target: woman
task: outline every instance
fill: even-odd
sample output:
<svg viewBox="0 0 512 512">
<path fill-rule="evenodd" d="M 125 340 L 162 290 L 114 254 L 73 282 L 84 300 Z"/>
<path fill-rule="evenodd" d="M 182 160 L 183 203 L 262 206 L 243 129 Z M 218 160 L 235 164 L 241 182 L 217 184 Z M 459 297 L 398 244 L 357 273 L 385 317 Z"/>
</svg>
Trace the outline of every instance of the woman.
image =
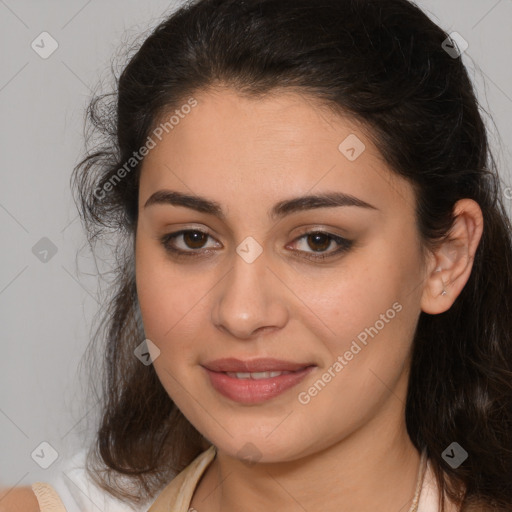
<svg viewBox="0 0 512 512">
<path fill-rule="evenodd" d="M 120 76 L 114 111 L 96 99 L 91 108 L 92 121 L 112 137 L 107 145 L 89 155 L 75 170 L 74 181 L 90 241 L 106 233 L 120 234 L 114 299 L 105 315 L 107 342 L 103 418 L 89 462 L 89 475 L 104 491 L 138 510 L 163 511 L 306 510 L 343 511 L 463 511 L 512 510 L 512 255 L 511 226 L 501 201 L 499 182 L 473 88 L 452 39 L 408 0 L 198 0 L 178 10 L 149 36 Z M 34 510 L 51 511 L 63 506 L 51 487 L 35 484 Z"/>
</svg>

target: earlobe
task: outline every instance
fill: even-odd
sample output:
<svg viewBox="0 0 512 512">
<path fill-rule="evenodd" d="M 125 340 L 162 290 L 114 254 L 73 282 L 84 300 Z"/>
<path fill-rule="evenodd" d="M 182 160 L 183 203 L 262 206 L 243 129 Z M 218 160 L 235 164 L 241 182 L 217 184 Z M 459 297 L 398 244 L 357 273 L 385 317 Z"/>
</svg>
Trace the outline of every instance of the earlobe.
<svg viewBox="0 0 512 512">
<path fill-rule="evenodd" d="M 431 314 L 438 314 L 447 311 L 453 303 L 456 297 L 452 288 L 448 291 L 449 286 L 443 277 L 443 274 L 449 273 L 439 265 L 426 280 L 421 300 L 421 308 L 423 312 Z"/>
<path fill-rule="evenodd" d="M 443 284 L 443 289 L 441 293 L 442 297 L 443 296 L 447 295 L 447 291 L 446 291 L 444 283 L 441 278 L 441 280 Z M 441 267 L 437 267 L 435 271 L 437 272 L 441 272 L 442 270 L 442 268 Z"/>
<path fill-rule="evenodd" d="M 457 202 L 454 208 L 454 222 L 448 238 L 435 251 L 431 262 L 428 268 L 428 275 L 423 290 L 421 301 L 421 308 L 425 313 L 438 314 L 446 311 L 451 307 L 469 279 L 476 251 L 483 232 L 483 216 L 479 205 L 471 199 L 464 199 Z"/>
</svg>

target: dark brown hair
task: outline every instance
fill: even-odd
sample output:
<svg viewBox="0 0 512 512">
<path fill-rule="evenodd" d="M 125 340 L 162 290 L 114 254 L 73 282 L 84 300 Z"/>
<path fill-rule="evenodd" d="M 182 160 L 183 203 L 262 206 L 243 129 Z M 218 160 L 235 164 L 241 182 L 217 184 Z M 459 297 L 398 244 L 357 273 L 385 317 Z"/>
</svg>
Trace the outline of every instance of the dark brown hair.
<svg viewBox="0 0 512 512">
<path fill-rule="evenodd" d="M 102 322 L 94 337 L 106 340 L 101 423 L 90 461 L 92 476 L 112 494 L 138 503 L 154 496 L 161 487 L 209 445 L 181 413 L 161 386 L 152 365 L 143 366 L 133 352 L 145 337 L 136 293 L 133 251 L 138 209 L 139 162 L 105 194 L 105 186 L 145 142 L 162 115 L 178 108 L 197 92 L 223 84 L 252 99 L 281 90 L 295 90 L 363 123 L 388 165 L 415 187 L 417 222 L 424 248 L 432 248 L 446 237 L 454 220 L 452 207 L 461 198 L 473 198 L 483 210 L 484 230 L 468 282 L 451 308 L 439 316 L 421 313 L 413 342 L 412 364 L 405 412 L 408 432 L 418 450 L 426 449 L 441 490 L 463 510 L 511 510 L 512 498 L 512 228 L 502 201 L 499 179 L 475 93 L 461 58 L 453 58 L 441 47 L 448 34 L 431 21 L 418 7 L 406 0 L 199 0 L 185 4 L 157 27 L 134 54 L 118 78 L 116 93 L 95 98 L 88 109 L 91 122 L 106 142 L 89 153 L 72 174 L 77 201 L 91 243 L 116 235 L 112 293 L 102 313 Z M 470 455 L 464 463 L 454 470 L 441 455 L 452 442 L 458 442 Z"/>
</svg>

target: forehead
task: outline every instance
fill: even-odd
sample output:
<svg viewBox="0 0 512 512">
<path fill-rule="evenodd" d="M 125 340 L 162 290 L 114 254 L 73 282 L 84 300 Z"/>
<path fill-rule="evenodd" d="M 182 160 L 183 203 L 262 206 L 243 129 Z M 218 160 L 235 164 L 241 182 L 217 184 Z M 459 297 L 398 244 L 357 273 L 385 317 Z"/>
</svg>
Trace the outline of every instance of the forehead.
<svg viewBox="0 0 512 512">
<path fill-rule="evenodd" d="M 338 146 L 340 136 L 361 130 L 357 128 L 356 122 L 335 114 L 312 97 L 288 91 L 275 92 L 258 98 L 242 96 L 231 88 L 205 90 L 194 96 L 198 104 L 172 130 L 172 137 L 163 136 L 170 144 L 174 144 L 173 152 L 199 146 L 202 152 L 187 152 L 187 156 L 197 161 L 215 154 L 227 162 L 247 157 L 243 167 L 247 168 L 250 160 L 258 157 L 260 164 L 275 157 L 282 161 L 288 157 L 294 159 L 306 157 L 306 162 L 315 161 L 315 155 L 321 154 L 329 148 L 329 154 L 339 157 Z"/>
<path fill-rule="evenodd" d="M 336 114 L 310 97 L 291 92 L 282 92 L 259 98 L 247 98 L 228 88 L 204 91 L 194 95 L 197 105 L 182 112 L 177 123 L 162 132 L 154 147 L 144 160 L 140 183 L 141 202 L 159 188 L 172 188 L 204 196 L 218 196 L 220 202 L 228 202 L 236 198 L 261 205 L 265 197 L 276 201 L 314 191 L 335 190 L 354 195 L 379 207 L 405 202 L 403 208 L 411 208 L 413 201 L 412 189 L 405 181 L 390 170 L 369 138 L 364 126 L 349 117 Z"/>
</svg>

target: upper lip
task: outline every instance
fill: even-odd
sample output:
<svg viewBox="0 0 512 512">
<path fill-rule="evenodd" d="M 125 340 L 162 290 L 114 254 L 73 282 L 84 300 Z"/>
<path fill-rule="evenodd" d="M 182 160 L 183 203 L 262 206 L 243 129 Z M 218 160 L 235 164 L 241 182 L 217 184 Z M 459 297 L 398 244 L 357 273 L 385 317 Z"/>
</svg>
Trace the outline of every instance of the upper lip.
<svg viewBox="0 0 512 512">
<path fill-rule="evenodd" d="M 243 361 L 235 358 L 224 358 L 208 362 L 202 365 L 206 368 L 212 371 L 221 372 L 248 372 L 281 371 L 296 371 L 313 365 L 310 363 L 298 363 L 270 358 L 264 358 L 248 360 Z"/>
</svg>

